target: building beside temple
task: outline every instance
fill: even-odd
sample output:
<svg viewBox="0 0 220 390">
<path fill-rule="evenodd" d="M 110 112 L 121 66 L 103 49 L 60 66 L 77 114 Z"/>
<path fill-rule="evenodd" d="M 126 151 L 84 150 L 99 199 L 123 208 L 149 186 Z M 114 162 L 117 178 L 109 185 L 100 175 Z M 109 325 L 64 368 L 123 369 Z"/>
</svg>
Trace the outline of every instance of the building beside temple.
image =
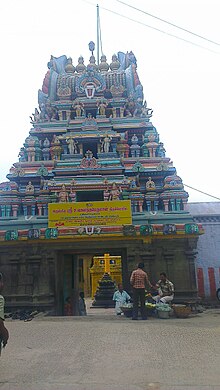
<svg viewBox="0 0 220 390">
<path fill-rule="evenodd" d="M 208 299 L 216 299 L 216 291 L 220 286 L 220 214 L 220 202 L 195 202 L 187 204 L 187 210 L 193 215 L 195 224 L 202 223 L 204 230 L 204 234 L 199 237 L 197 249 L 198 252 L 196 260 L 196 266 L 198 293 L 201 298 Z"/>
<path fill-rule="evenodd" d="M 92 52 L 87 67 L 80 56 L 76 66 L 64 55 L 58 58 L 51 56 L 41 90 L 37 93 L 39 106 L 30 117 L 32 126 L 19 153 L 19 161 L 13 164 L 7 177 L 8 181 L 0 183 L 0 267 L 5 276 L 5 295 L 8 306 L 30 306 L 54 309 L 55 313 L 62 314 L 65 298 L 82 289 L 87 297 L 91 295 L 91 269 L 94 265 L 93 258 L 107 253 L 113 256 L 121 256 L 121 275 L 125 288 L 129 290 L 129 274 L 139 261 L 143 261 L 151 280 L 157 280 L 160 272 L 165 270 L 176 287 L 176 296 L 197 296 L 195 260 L 198 236 L 202 233 L 202 225 L 194 222 L 186 207 L 188 196 L 170 158 L 166 156 L 164 146 L 151 120 L 153 111 L 144 100 L 142 87 L 137 72 L 137 64 L 134 53 L 120 53 L 113 55 L 110 66 L 104 54 L 98 66 Z"/>
</svg>

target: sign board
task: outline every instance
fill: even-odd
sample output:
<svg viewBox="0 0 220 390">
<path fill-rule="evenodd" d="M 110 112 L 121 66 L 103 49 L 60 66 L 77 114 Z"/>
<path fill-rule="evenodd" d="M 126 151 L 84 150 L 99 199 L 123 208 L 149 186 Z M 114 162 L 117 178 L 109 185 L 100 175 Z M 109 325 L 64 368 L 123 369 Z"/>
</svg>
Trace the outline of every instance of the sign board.
<svg viewBox="0 0 220 390">
<path fill-rule="evenodd" d="M 51 228 L 62 227 L 85 226 L 107 226 L 124 225 L 128 225 L 132 223 L 131 209 L 131 205 L 130 200 L 118 200 L 116 201 L 106 201 L 84 202 L 60 203 L 52 203 L 48 204 L 48 227 Z"/>
</svg>

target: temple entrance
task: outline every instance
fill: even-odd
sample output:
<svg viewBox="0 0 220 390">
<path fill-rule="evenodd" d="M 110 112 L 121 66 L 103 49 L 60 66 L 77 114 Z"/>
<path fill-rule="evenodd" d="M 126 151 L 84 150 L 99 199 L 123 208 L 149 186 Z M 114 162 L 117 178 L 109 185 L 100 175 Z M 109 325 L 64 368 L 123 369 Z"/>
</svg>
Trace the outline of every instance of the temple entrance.
<svg viewBox="0 0 220 390">
<path fill-rule="evenodd" d="M 80 292 L 85 298 L 93 299 L 98 286 L 99 281 L 105 272 L 109 273 L 116 284 L 122 281 L 121 260 L 121 256 L 115 256 L 108 253 L 97 255 L 85 253 L 80 254 L 64 253 L 62 264 L 60 271 L 60 308 L 58 308 L 58 312 L 64 316 L 64 311 L 65 305 L 69 297 L 71 301 L 77 301 Z M 73 315 L 77 315 L 77 309 L 73 307 Z"/>
</svg>

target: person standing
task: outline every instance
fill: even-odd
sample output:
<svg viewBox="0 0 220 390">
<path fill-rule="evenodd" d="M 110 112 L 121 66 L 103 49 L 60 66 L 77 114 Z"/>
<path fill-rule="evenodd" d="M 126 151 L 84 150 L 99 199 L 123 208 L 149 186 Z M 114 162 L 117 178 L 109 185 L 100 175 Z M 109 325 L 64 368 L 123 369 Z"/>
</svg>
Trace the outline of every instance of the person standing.
<svg viewBox="0 0 220 390">
<path fill-rule="evenodd" d="M 121 306 L 122 306 L 127 303 L 131 300 L 131 298 L 127 292 L 123 289 L 123 286 L 120 282 L 118 285 L 118 290 L 114 292 L 113 298 L 112 298 L 115 303 L 115 311 L 116 315 L 121 315 L 122 313 Z"/>
<path fill-rule="evenodd" d="M 1 347 L 3 344 L 3 349 L 7 344 L 9 336 L 8 330 L 6 328 L 4 324 L 4 309 L 5 301 L 3 296 L 1 294 L 0 297 L 0 354 L 1 352 Z M 3 277 L 1 273 L 0 274 L 0 295 L 3 288 Z"/>
<path fill-rule="evenodd" d="M 144 270 L 144 263 L 139 263 L 137 269 L 133 271 L 131 275 L 130 282 L 133 288 L 133 315 L 132 320 L 137 320 L 138 318 L 138 310 L 139 300 L 140 302 L 140 306 L 142 319 L 145 320 L 147 319 L 145 304 L 145 288 L 147 283 L 151 287 L 152 287 L 147 274 Z"/>
</svg>

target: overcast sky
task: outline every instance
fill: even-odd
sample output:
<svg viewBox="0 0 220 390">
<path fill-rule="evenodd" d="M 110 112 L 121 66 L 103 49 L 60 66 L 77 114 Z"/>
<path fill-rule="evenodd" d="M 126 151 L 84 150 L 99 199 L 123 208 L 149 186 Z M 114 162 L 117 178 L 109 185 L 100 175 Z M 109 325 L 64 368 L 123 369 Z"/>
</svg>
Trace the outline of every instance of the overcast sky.
<svg viewBox="0 0 220 390">
<path fill-rule="evenodd" d="M 219 0 L 127 0 L 127 3 L 205 37 L 219 44 L 219 46 L 186 33 L 123 5 L 115 0 L 99 0 L 103 51 L 110 64 L 112 54 L 122 51 L 133 51 L 137 59 L 139 76 L 144 89 L 144 94 L 148 104 L 155 111 L 152 120 L 160 135 L 160 140 L 164 143 L 167 154 L 172 160 L 184 183 L 220 198 L 219 172 L 220 138 L 220 112 L 219 107 L 220 81 L 220 41 Z M 56 57 L 64 54 L 72 57 L 75 66 L 78 58 L 82 54 L 87 65 L 90 54 L 88 47 L 89 40 L 96 41 L 96 1 L 70 0 L 59 1 L 55 0 L 8 0 L 0 3 L 1 58 L 0 63 L 1 86 L 0 109 L 1 116 L 0 169 L 0 182 L 5 181 L 5 177 L 13 163 L 18 161 L 18 154 L 31 127 L 29 117 L 37 105 L 37 92 L 41 87 L 51 53 Z M 167 35 L 104 10 L 102 6 L 128 17 L 178 36 L 213 51 L 207 50 Z M 211 198 L 186 188 L 190 195 L 189 201 L 216 201 Z"/>
</svg>

